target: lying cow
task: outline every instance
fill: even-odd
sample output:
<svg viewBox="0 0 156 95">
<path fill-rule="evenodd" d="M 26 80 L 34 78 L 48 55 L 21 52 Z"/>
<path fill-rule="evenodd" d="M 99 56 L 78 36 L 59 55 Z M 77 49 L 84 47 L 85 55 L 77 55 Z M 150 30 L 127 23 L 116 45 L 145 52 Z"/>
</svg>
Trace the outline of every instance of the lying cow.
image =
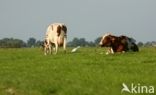
<svg viewBox="0 0 156 95">
<path fill-rule="evenodd" d="M 47 29 L 46 36 L 44 40 L 43 46 L 45 55 L 48 53 L 50 53 L 51 55 L 52 51 L 52 47 L 54 47 L 55 55 L 57 53 L 58 49 L 59 46 L 63 46 L 65 52 L 66 48 L 66 44 L 67 36 L 67 28 L 65 24 L 59 23 L 55 23 L 50 25 L 49 25 Z"/>
<path fill-rule="evenodd" d="M 99 44 L 101 47 L 109 47 L 109 49 L 107 53 L 106 54 L 112 53 L 112 54 L 116 52 L 120 52 L 135 51 L 133 52 L 139 51 L 138 47 L 135 43 L 135 40 L 126 36 L 120 36 L 118 37 L 111 34 L 108 34 L 108 33 L 104 35 L 101 40 Z"/>
</svg>

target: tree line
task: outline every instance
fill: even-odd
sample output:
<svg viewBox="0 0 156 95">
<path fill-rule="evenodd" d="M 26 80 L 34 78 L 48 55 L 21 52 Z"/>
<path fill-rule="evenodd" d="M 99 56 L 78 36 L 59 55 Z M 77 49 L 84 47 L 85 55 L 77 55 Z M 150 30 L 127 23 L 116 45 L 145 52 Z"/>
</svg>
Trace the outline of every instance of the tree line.
<svg viewBox="0 0 156 95">
<path fill-rule="evenodd" d="M 28 39 L 27 42 L 24 42 L 24 41 L 20 39 L 10 38 L 6 38 L 0 39 L 0 48 L 16 48 L 29 47 L 40 47 L 41 46 L 43 42 L 39 40 L 38 41 L 34 38 L 32 37 Z"/>
<path fill-rule="evenodd" d="M 31 47 L 41 47 L 43 43 L 43 41 L 37 40 L 35 38 L 31 37 L 32 38 L 29 38 L 26 42 L 20 39 L 10 38 L 6 38 L 0 39 L 0 48 L 16 48 Z M 74 47 L 78 46 L 87 47 L 93 47 L 97 46 L 100 41 L 101 38 L 99 37 L 97 38 L 93 41 L 86 41 L 86 39 L 84 38 L 75 38 L 77 37 L 73 38 L 73 40 L 69 41 L 67 44 L 68 47 Z M 153 41 L 149 42 L 145 42 L 147 43 L 139 42 L 136 44 L 140 47 L 144 47 L 143 46 L 145 47 L 152 46 L 156 47 L 156 41 Z"/>
</svg>

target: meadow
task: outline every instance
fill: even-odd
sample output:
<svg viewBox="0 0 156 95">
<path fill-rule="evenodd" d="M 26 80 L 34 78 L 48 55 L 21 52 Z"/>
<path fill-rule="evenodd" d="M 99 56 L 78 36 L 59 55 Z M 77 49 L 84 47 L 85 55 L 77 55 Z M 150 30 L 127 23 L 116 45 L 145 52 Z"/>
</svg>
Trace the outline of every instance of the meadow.
<svg viewBox="0 0 156 95">
<path fill-rule="evenodd" d="M 152 47 L 148 48 L 141 48 L 139 52 L 130 52 L 121 54 L 119 53 L 112 55 L 105 55 L 105 50 L 107 49 L 101 48 L 91 48 L 81 48 L 75 53 L 71 53 L 71 48 L 68 48 L 66 55 L 61 49 L 57 55 L 52 55 L 44 56 L 40 48 L 32 48 L 10 49 L 0 49 L 0 95 L 134 95 L 131 93 L 125 92 L 121 94 L 122 83 L 127 83 L 125 84 L 130 85 L 131 83 L 143 85 L 152 85 L 156 88 L 156 48 Z M 147 95 L 146 93 L 140 95 Z M 136 94 L 139 95 L 141 94 Z M 153 95 L 155 94 L 150 94 Z"/>
</svg>

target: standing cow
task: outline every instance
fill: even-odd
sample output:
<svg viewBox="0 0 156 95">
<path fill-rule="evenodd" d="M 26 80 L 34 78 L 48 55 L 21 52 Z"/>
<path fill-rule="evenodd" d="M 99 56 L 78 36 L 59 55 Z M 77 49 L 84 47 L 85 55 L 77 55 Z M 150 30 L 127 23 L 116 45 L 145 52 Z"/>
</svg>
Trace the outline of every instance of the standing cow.
<svg viewBox="0 0 156 95">
<path fill-rule="evenodd" d="M 46 34 L 43 45 L 45 55 L 48 53 L 52 53 L 52 47 L 55 47 L 53 48 L 55 53 L 56 54 L 57 54 L 58 48 L 59 46 L 63 46 L 65 52 L 66 50 L 67 35 L 67 28 L 65 24 L 61 23 L 56 23 L 52 24 L 48 26 Z"/>
<path fill-rule="evenodd" d="M 120 36 L 118 37 L 108 33 L 104 35 L 103 34 L 103 38 L 102 36 L 100 43 L 98 44 L 103 47 L 109 47 L 109 49 L 107 53 L 106 54 L 112 53 L 113 54 L 115 52 L 120 52 L 135 51 L 139 51 L 139 50 L 136 44 L 135 45 L 135 40 L 126 36 Z"/>
</svg>

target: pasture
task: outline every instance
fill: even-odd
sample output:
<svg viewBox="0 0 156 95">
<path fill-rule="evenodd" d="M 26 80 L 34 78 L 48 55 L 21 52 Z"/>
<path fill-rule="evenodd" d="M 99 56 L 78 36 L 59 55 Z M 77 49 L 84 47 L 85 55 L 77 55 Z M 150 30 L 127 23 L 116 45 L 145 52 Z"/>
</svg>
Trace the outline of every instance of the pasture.
<svg viewBox="0 0 156 95">
<path fill-rule="evenodd" d="M 142 85 L 152 85 L 156 88 L 156 48 L 153 47 L 149 48 L 141 48 L 140 51 L 136 53 L 132 52 L 121 54 L 105 55 L 105 48 L 81 48 L 75 53 L 70 53 L 71 48 L 67 48 L 67 52 L 65 55 L 60 49 L 57 55 L 52 55 L 44 56 L 42 51 L 38 48 L 9 49 L 0 49 L 0 95 L 133 95 L 127 92 L 121 93 L 121 91 L 123 82 L 127 84 L 135 83 L 136 84 L 140 83 Z M 143 95 L 148 95 L 146 94 L 140 94 Z"/>
</svg>

